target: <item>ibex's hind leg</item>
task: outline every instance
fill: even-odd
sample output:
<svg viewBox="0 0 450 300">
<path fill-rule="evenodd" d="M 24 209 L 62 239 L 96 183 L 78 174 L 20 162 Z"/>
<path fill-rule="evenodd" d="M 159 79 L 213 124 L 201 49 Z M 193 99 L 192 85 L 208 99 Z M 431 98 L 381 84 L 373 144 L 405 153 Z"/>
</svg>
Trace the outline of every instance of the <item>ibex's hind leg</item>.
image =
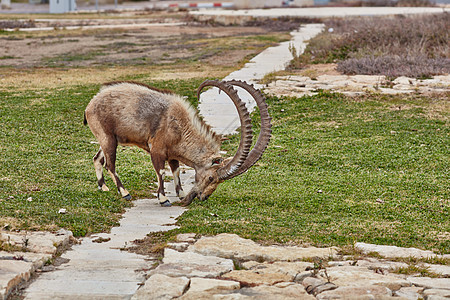
<svg viewBox="0 0 450 300">
<path fill-rule="evenodd" d="M 165 195 L 164 187 L 165 165 L 165 157 L 159 154 L 152 152 L 151 155 L 152 163 L 156 172 L 156 173 L 158 180 L 158 185 L 157 196 L 159 201 L 162 206 L 171 206 L 171 204 L 169 200 Z"/>
<path fill-rule="evenodd" d="M 169 163 L 169 165 L 173 174 L 173 178 L 175 187 L 176 195 L 181 199 L 185 197 L 186 195 L 182 188 L 180 177 L 180 174 L 179 161 L 175 160 L 170 160 Z"/>
<path fill-rule="evenodd" d="M 113 181 L 117 187 L 119 192 L 123 198 L 128 199 L 126 200 L 131 200 L 131 196 L 127 190 L 125 189 L 118 176 L 115 169 L 117 141 L 113 140 L 108 142 L 103 145 L 101 145 L 106 162 L 105 167 L 107 170 Z"/>
<path fill-rule="evenodd" d="M 103 167 L 105 163 L 105 160 L 103 152 L 101 148 L 101 146 L 98 152 L 94 157 L 93 160 L 97 178 L 98 180 L 98 188 L 103 191 L 109 191 L 109 188 L 106 186 L 103 174 Z"/>
</svg>

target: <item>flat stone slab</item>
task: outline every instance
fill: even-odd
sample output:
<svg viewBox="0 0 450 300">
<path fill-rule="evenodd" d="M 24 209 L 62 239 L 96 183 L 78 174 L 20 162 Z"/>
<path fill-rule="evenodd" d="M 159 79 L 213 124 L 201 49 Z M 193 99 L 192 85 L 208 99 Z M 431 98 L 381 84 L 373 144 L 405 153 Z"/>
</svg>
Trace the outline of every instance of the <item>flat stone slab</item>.
<svg viewBox="0 0 450 300">
<path fill-rule="evenodd" d="M 33 270 L 33 265 L 31 262 L 19 261 L 6 260 L 2 260 L 0 263 L 0 299 L 6 299 L 10 292 L 18 285 L 22 282 L 29 280 L 30 277 Z"/>
<path fill-rule="evenodd" d="M 185 277 L 171 277 L 161 274 L 155 274 L 148 279 L 143 287 L 140 288 L 137 292 L 132 298 L 134 300 L 141 300 L 154 299 L 167 300 L 182 296 L 191 281 Z"/>
<path fill-rule="evenodd" d="M 439 278 L 419 277 L 409 277 L 406 279 L 412 283 L 412 284 L 429 289 L 441 289 L 450 290 L 450 278 Z"/>
<path fill-rule="evenodd" d="M 450 278 L 450 267 L 449 265 L 445 265 L 427 264 L 422 265 L 430 271 L 441 276 L 448 278 Z"/>
<path fill-rule="evenodd" d="M 446 289 L 425 289 L 423 293 L 423 295 L 428 297 L 430 296 L 443 297 L 450 298 L 450 290 Z"/>
<path fill-rule="evenodd" d="M 286 299 L 286 300 L 290 299 L 295 300 L 293 299 L 311 300 L 315 299 L 315 297 L 306 293 L 306 292 L 302 286 L 294 283 L 289 283 L 285 284 L 281 284 L 273 286 L 262 285 L 255 287 L 242 289 L 240 292 L 240 295 L 247 296 L 251 299 Z"/>
<path fill-rule="evenodd" d="M 339 287 L 336 289 L 323 292 L 317 295 L 316 297 L 318 300 L 345 299 L 350 295 L 356 299 L 387 299 L 385 298 L 393 295 L 391 290 L 386 287 L 382 286 L 372 285 L 366 286 L 347 286 Z"/>
<path fill-rule="evenodd" d="M 411 281 L 403 279 L 392 274 L 385 274 L 385 275 L 377 273 L 374 271 L 363 267 L 349 266 L 345 266 L 343 267 L 335 267 L 327 268 L 327 273 L 330 278 L 332 278 L 332 282 L 338 286 L 350 286 L 373 285 L 379 285 L 384 286 L 394 291 L 398 290 L 402 287 L 407 287 L 411 285 Z M 320 275 L 324 276 L 323 274 Z"/>
<path fill-rule="evenodd" d="M 189 247 L 187 251 L 196 252 L 205 255 L 216 256 L 226 258 L 236 259 L 242 261 L 297 261 L 306 258 L 317 257 L 328 258 L 334 256 L 337 252 L 336 248 L 323 248 L 307 247 L 309 248 L 294 247 L 262 246 L 250 240 L 242 238 L 234 234 L 220 234 L 213 237 L 203 237 L 194 244 Z"/>
<path fill-rule="evenodd" d="M 240 283 L 245 286 L 270 285 L 282 282 L 288 282 L 293 280 L 293 277 L 279 272 L 269 273 L 270 272 L 263 273 L 259 273 L 255 271 L 251 270 L 236 270 L 226 274 L 221 277 L 227 279 L 240 282 Z"/>
<path fill-rule="evenodd" d="M 36 252 L 10 252 L 0 251 L 0 299 L 5 299 L 16 287 L 30 279 L 32 274 L 38 269 L 43 267 L 45 263 L 51 259 L 56 252 L 67 244 L 72 236 L 71 232 L 67 231 L 61 231 L 58 235 L 47 232 L 35 232 L 27 233 L 23 232 L 15 233 L 2 231 L 0 237 L 2 239 L 13 245 L 24 248 L 26 250 Z M 26 243 L 24 239 L 28 239 Z"/>
<path fill-rule="evenodd" d="M 254 261 L 250 261 L 242 264 L 245 269 L 254 271 L 260 274 L 271 273 L 280 273 L 288 275 L 292 277 L 292 280 L 298 274 L 304 272 L 308 268 L 313 268 L 315 264 L 301 261 L 297 262 L 279 262 L 279 261 L 271 263 L 259 263 Z"/>
<path fill-rule="evenodd" d="M 54 254 L 56 253 L 59 247 L 65 246 L 69 244 L 70 240 L 73 236 L 72 232 L 62 229 L 55 233 L 47 232 L 30 232 L 26 231 L 16 232 L 0 231 L 0 240 L 8 243 L 14 246 L 19 247 L 25 250 L 37 253 Z"/>
<path fill-rule="evenodd" d="M 220 276 L 225 273 L 232 271 L 234 268 L 234 264 L 232 260 L 213 256 L 207 256 L 191 252 L 179 252 L 172 249 L 166 248 L 164 252 L 163 264 L 159 265 L 156 269 L 152 271 L 152 274 L 163 274 L 169 276 L 203 277 L 207 277 L 211 278 Z"/>
<path fill-rule="evenodd" d="M 355 243 L 355 248 L 362 251 L 363 253 L 367 253 L 374 252 L 386 258 L 407 258 L 411 257 L 418 258 L 425 258 L 440 257 L 440 256 L 431 251 L 416 249 L 418 248 L 405 248 L 394 246 L 378 245 L 363 243 L 357 242 L 359 243 Z M 450 255 L 445 255 L 442 257 L 450 257 Z"/>
<path fill-rule="evenodd" d="M 191 293 L 197 293 L 201 292 L 221 290 L 221 291 L 226 290 L 232 290 L 239 289 L 240 287 L 240 283 L 235 281 L 225 280 L 212 279 L 206 278 L 197 278 L 193 277 L 195 278 L 191 278 L 189 289 L 190 294 Z"/>
</svg>

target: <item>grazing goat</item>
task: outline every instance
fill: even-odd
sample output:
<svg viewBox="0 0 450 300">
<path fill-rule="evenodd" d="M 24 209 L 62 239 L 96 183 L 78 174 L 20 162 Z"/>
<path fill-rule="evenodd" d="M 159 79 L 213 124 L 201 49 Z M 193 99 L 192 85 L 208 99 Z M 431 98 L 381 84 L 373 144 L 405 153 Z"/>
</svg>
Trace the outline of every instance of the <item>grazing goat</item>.
<svg viewBox="0 0 450 300">
<path fill-rule="evenodd" d="M 262 93 L 243 81 L 217 81 L 207 80 L 201 84 L 198 90 L 198 97 L 203 88 L 208 86 L 215 87 L 226 93 L 236 106 L 241 123 L 241 141 L 234 158 L 222 159 L 219 153 L 220 149 L 221 137 L 213 132 L 197 115 L 195 110 L 180 96 L 136 82 L 116 82 L 106 83 L 90 102 L 85 110 L 84 123 L 88 125 L 100 144 L 100 149 L 93 159 L 99 187 L 102 191 L 108 191 L 103 175 L 103 167 L 107 170 L 123 198 L 131 199 L 129 192 L 125 189 L 118 176 L 115 167 L 117 145 L 135 145 L 150 153 L 152 162 L 158 178 L 158 200 L 163 207 L 172 205 L 164 193 L 164 176 L 165 162 L 168 162 L 174 177 L 177 197 L 182 198 L 182 205 L 189 205 L 195 197 L 205 201 L 214 191 L 220 183 L 245 172 L 262 156 L 270 139 L 271 127 L 267 106 Z M 255 99 L 261 113 L 261 133 L 251 153 L 252 135 L 251 122 L 248 111 L 233 86 L 237 86 L 245 90 Z M 187 195 L 183 191 L 179 176 L 179 161 L 195 169 L 195 185 Z"/>
</svg>

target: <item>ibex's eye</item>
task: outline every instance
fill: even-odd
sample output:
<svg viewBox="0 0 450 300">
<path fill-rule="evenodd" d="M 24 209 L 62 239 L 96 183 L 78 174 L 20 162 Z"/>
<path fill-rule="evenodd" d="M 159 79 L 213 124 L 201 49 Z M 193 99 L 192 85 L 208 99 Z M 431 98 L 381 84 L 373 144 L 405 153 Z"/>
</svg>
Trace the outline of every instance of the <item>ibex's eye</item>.
<svg viewBox="0 0 450 300">
<path fill-rule="evenodd" d="M 210 176 L 209 179 L 210 183 L 211 182 L 215 179 L 214 178 Z"/>
<path fill-rule="evenodd" d="M 221 158 L 216 158 L 212 160 L 212 165 L 219 164 L 224 160 Z"/>
</svg>

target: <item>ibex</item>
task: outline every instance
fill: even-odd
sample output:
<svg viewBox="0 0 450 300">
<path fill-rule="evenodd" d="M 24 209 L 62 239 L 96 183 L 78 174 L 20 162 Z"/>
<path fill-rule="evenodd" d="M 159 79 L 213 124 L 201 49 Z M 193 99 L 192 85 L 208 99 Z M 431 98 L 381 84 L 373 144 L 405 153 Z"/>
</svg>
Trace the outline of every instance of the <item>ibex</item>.
<svg viewBox="0 0 450 300">
<path fill-rule="evenodd" d="M 189 205 L 195 197 L 205 201 L 215 190 L 219 183 L 243 173 L 251 167 L 261 157 L 267 146 L 271 135 L 271 125 L 266 102 L 261 92 L 245 82 L 237 81 L 217 81 L 207 80 L 200 85 L 197 94 L 198 98 L 202 89 L 209 86 L 218 88 L 227 94 L 237 108 L 241 124 L 241 140 L 237 151 L 233 158 L 222 159 L 220 153 L 221 137 L 213 132 L 211 128 L 200 119 L 193 108 L 180 96 L 136 82 L 113 82 L 104 84 L 99 93 L 95 95 L 86 108 L 83 123 L 88 125 L 100 144 L 100 149 L 93 159 L 99 188 L 103 191 L 108 191 L 103 175 L 103 167 L 107 170 L 122 197 L 129 200 L 131 196 L 120 181 L 115 166 L 117 145 L 135 145 L 150 153 L 152 162 L 158 178 L 158 198 L 161 206 L 171 206 L 170 202 L 165 195 L 164 186 L 165 164 L 167 160 L 173 174 L 177 196 L 182 200 L 182 205 Z M 233 86 L 237 86 L 247 91 L 255 100 L 259 109 L 261 118 L 261 132 L 255 145 L 250 152 L 253 137 L 250 117 L 244 103 L 239 97 Z M 180 180 L 179 161 L 195 169 L 195 185 L 187 195 L 183 191 Z"/>
</svg>

